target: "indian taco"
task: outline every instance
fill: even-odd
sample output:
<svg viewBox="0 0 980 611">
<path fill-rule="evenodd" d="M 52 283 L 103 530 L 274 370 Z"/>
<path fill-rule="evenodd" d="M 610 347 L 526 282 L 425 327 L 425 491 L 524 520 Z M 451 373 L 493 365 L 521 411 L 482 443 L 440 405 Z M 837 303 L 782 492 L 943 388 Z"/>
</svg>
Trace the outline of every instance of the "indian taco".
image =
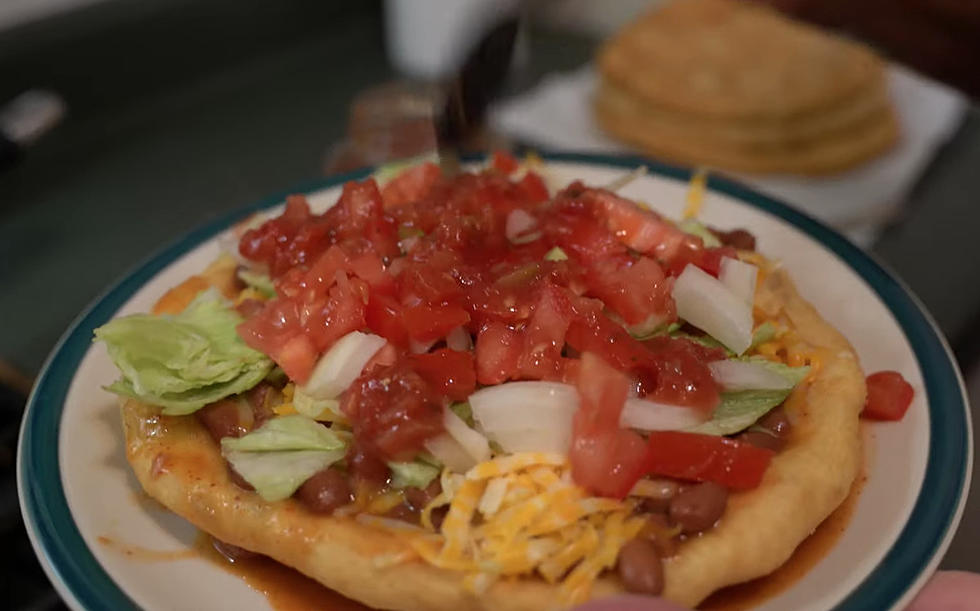
<svg viewBox="0 0 980 611">
<path fill-rule="evenodd" d="M 661 596 L 694 606 L 717 589 L 771 573 L 844 500 L 860 466 L 859 416 L 865 401 L 865 382 L 851 345 L 799 296 L 784 270 L 757 253 L 750 232 L 711 229 L 692 218 L 676 223 L 616 193 L 618 185 L 588 186 L 576 181 L 551 194 L 540 163 L 497 153 L 485 169 L 448 178 L 433 163 L 421 163 L 345 184 L 336 205 L 317 215 L 303 196 L 290 196 L 280 216 L 254 219 L 234 230 L 233 251 L 162 296 L 152 313 L 117 318 L 96 331 L 122 375 L 107 389 L 121 396 L 127 458 L 146 493 L 221 542 L 271 557 L 358 601 L 382 610 L 557 609 L 623 591 Z"/>
</svg>

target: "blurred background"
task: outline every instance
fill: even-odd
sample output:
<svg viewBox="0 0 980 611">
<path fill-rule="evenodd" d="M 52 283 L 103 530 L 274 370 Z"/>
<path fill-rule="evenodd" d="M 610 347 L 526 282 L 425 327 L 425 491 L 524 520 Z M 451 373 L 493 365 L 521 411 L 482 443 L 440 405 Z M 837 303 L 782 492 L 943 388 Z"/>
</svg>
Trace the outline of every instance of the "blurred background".
<svg viewBox="0 0 980 611">
<path fill-rule="evenodd" d="M 195 226 L 246 203 L 330 173 L 424 152 L 433 146 L 432 104 L 482 28 L 505 13 L 522 17 L 510 75 L 475 143 L 606 152 L 646 152 L 656 158 L 715 167 L 832 224 L 893 269 L 922 300 L 952 344 L 977 404 L 980 397 L 980 257 L 972 250 L 980 225 L 980 115 L 971 97 L 980 91 L 980 3 L 931 0 L 845 2 L 841 0 L 776 0 L 776 9 L 872 46 L 882 59 L 853 74 L 853 89 L 828 98 L 841 71 L 832 71 L 824 86 L 808 71 L 763 60 L 773 49 L 755 48 L 733 35 L 721 48 L 702 33 L 714 13 L 680 19 L 671 53 L 634 46 L 627 74 L 597 57 L 601 44 L 658 2 L 631 0 L 598 3 L 587 0 L 412 0 L 324 2 L 313 0 L 0 0 L 0 321 L 0 539 L 3 543 L 0 607 L 15 609 L 63 608 L 35 561 L 21 523 L 14 485 L 14 448 L 24 400 L 45 357 L 75 316 L 105 288 L 138 262 Z M 857 65 L 867 52 L 837 38 L 820 41 L 786 29 L 787 55 L 818 63 L 837 53 L 843 65 Z M 980 570 L 980 494 L 974 493 L 944 567 Z M 645 74 L 681 74 L 669 90 L 641 87 Z M 722 109 L 700 103 L 699 90 L 733 102 Z M 631 116 L 641 136 L 632 139 L 614 126 Z M 805 89 L 825 102 L 807 107 L 790 89 Z M 779 86 L 762 96 L 770 76 L 779 83 L 802 79 L 800 87 Z M 713 80 L 712 61 L 721 75 L 742 74 L 738 84 Z M 677 106 L 676 92 L 685 90 L 697 103 Z M 706 135 L 696 127 L 708 117 L 719 128 Z M 764 18 L 758 27 L 789 28 Z"/>
</svg>

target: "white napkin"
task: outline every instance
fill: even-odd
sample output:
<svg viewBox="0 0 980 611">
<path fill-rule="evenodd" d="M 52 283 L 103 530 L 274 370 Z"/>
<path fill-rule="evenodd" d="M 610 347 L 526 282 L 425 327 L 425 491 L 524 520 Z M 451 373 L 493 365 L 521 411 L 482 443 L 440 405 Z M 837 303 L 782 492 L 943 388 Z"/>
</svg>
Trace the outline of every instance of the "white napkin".
<svg viewBox="0 0 980 611">
<path fill-rule="evenodd" d="M 830 177 L 815 178 L 732 174 L 735 178 L 787 203 L 847 233 L 852 240 L 864 246 L 872 244 L 879 228 L 903 205 L 908 194 L 939 148 L 955 131 L 967 106 L 966 99 L 958 92 L 897 65 L 892 65 L 888 72 L 890 91 L 898 112 L 902 133 L 900 142 L 890 151 L 878 158 L 853 170 Z M 591 100 L 597 79 L 591 65 L 573 72 L 551 75 L 530 91 L 502 102 L 491 110 L 490 124 L 502 133 L 541 148 L 601 152 L 629 152 L 631 148 L 607 137 L 595 123 L 591 109 Z"/>
</svg>

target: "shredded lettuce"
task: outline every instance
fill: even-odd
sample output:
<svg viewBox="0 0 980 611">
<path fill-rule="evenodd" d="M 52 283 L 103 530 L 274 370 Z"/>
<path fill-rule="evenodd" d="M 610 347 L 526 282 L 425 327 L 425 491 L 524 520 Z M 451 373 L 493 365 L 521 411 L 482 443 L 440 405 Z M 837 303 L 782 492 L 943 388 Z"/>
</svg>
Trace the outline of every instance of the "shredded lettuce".
<svg viewBox="0 0 980 611">
<path fill-rule="evenodd" d="M 757 327 L 753 333 L 752 343 L 750 344 L 749 351 L 776 338 L 779 334 L 779 333 L 775 325 L 770 321 L 766 321 Z"/>
<path fill-rule="evenodd" d="M 440 468 L 437 466 L 420 458 L 410 462 L 389 462 L 388 465 L 392 473 L 391 486 L 398 489 L 408 488 L 407 487 L 425 488 L 440 474 Z"/>
<path fill-rule="evenodd" d="M 561 247 L 555 246 L 547 252 L 544 256 L 544 260 L 549 261 L 563 261 L 569 259 L 566 253 Z"/>
<path fill-rule="evenodd" d="M 258 291 L 264 296 L 270 299 L 277 298 L 277 293 L 274 284 L 270 277 L 266 274 L 250 270 L 243 268 L 238 271 L 237 276 L 248 286 Z"/>
<path fill-rule="evenodd" d="M 223 438 L 221 444 L 223 450 L 253 452 L 267 452 L 297 450 L 321 450 L 325 451 L 343 449 L 346 444 L 338 435 L 325 426 L 305 416 L 296 414 L 276 417 L 269 420 L 260 427 L 240 438 Z"/>
<path fill-rule="evenodd" d="M 721 402 L 713 414 L 712 419 L 688 430 L 691 432 L 714 435 L 730 435 L 747 429 L 770 411 L 785 401 L 794 388 L 779 390 L 746 390 L 722 393 Z M 794 387 L 806 378 L 809 373 L 810 367 L 792 367 L 782 363 L 774 362 L 758 357 L 743 357 L 738 360 L 758 363 L 789 380 Z"/>
<path fill-rule="evenodd" d="M 299 414 L 311 418 L 319 420 L 336 421 L 345 419 L 340 412 L 340 402 L 336 399 L 318 399 L 307 394 L 298 387 L 294 391 L 292 402 L 294 407 Z"/>
<path fill-rule="evenodd" d="M 661 323 L 650 328 L 650 325 L 642 323 L 638 325 L 628 326 L 627 330 L 633 337 L 639 341 L 643 341 L 651 339 L 655 337 L 666 335 L 674 336 L 683 324 L 677 322 L 665 325 Z"/>
<path fill-rule="evenodd" d="M 701 238 L 705 247 L 714 248 L 722 246 L 722 244 L 715 234 L 710 231 L 707 227 L 697 220 L 693 218 L 689 218 L 679 222 L 678 227 L 684 232 Z"/>
<path fill-rule="evenodd" d="M 180 415 L 192 413 L 205 405 L 251 388 L 263 380 L 273 367 L 273 362 L 261 353 L 247 346 L 236 333 L 236 326 L 244 320 L 212 289 L 201 293 L 184 311 L 176 315 L 155 315 L 140 314 L 117 318 L 95 330 L 95 341 L 105 342 L 110 357 L 122 374 L 122 378 L 105 388 L 112 392 L 163 407 L 165 415 Z"/>
<path fill-rule="evenodd" d="M 674 329 L 676 330 L 670 332 L 670 337 L 677 339 L 685 339 L 709 348 L 716 348 L 724 351 L 726 355 L 730 357 L 736 354 L 730 350 L 710 335 L 695 335 Z"/>
<path fill-rule="evenodd" d="M 221 440 L 222 453 L 236 471 L 267 501 L 277 501 L 291 496 L 299 486 L 319 471 L 342 459 L 346 452 L 346 442 L 328 428 L 304 416 L 298 415 L 274 417 L 259 428 L 240 438 L 225 438 Z"/>
<path fill-rule="evenodd" d="M 458 402 L 450 405 L 450 410 L 454 412 L 456 416 L 463 420 L 470 428 L 474 427 L 474 419 L 471 406 L 468 402 Z"/>
<path fill-rule="evenodd" d="M 304 482 L 317 473 L 343 458 L 344 450 L 329 451 L 305 450 L 274 452 L 250 452 L 229 450 L 223 453 L 225 457 L 239 475 L 255 488 L 256 492 L 264 499 L 271 502 L 289 498 Z"/>
</svg>

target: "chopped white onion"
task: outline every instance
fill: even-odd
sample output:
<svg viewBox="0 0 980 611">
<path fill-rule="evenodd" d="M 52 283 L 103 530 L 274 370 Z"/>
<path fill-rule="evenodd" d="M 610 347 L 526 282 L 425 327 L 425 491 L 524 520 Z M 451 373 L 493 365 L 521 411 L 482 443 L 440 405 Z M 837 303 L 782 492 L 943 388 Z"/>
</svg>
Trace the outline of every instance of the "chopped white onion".
<svg viewBox="0 0 980 611">
<path fill-rule="evenodd" d="M 463 352 L 471 350 L 473 346 L 472 338 L 466 328 L 459 326 L 450 331 L 446 338 L 446 346 L 452 350 Z"/>
<path fill-rule="evenodd" d="M 496 442 L 507 452 L 518 452 L 529 451 L 567 453 L 571 441 L 573 416 L 579 405 L 578 393 L 574 387 L 566 384 L 538 381 L 524 381 L 507 383 L 482 389 L 471 395 L 469 400 L 475 419 L 487 436 Z"/>
<path fill-rule="evenodd" d="M 301 388 L 302 392 L 317 399 L 334 399 L 347 389 L 360 374 L 366 364 L 385 344 L 386 340 L 380 336 L 354 331 L 340 338 L 317 362 L 309 379 Z"/>
<path fill-rule="evenodd" d="M 456 439 L 447 433 L 443 433 L 426 441 L 424 445 L 427 450 L 448 469 L 457 473 L 464 473 L 477 464 L 476 462 Z"/>
<path fill-rule="evenodd" d="M 749 390 L 785 390 L 794 387 L 792 381 L 759 363 L 748 361 L 720 360 L 708 364 L 714 380 L 726 390 L 730 391 Z"/>
<path fill-rule="evenodd" d="M 689 407 L 668 404 L 636 398 L 630 398 L 626 401 L 620 416 L 620 426 L 645 431 L 656 431 L 679 430 L 698 425 L 708 419 L 709 415 L 701 411 Z"/>
<path fill-rule="evenodd" d="M 491 453 L 487 438 L 469 426 L 450 409 L 445 408 L 443 422 L 446 431 L 466 452 L 477 464 L 490 459 Z"/>
<path fill-rule="evenodd" d="M 528 233 L 536 227 L 537 223 L 536 219 L 526 211 L 518 208 L 512 211 L 507 217 L 505 227 L 505 234 L 509 241 L 516 244 L 526 243 L 535 240 L 541 236 L 540 232 Z"/>
<path fill-rule="evenodd" d="M 519 430 L 533 430 L 550 428 L 567 419 L 570 424 L 571 416 L 578 408 L 579 402 L 578 393 L 574 387 L 566 384 L 540 381 L 521 381 L 501 384 L 484 388 L 470 395 L 469 402 L 475 419 L 484 431 Z"/>
<path fill-rule="evenodd" d="M 754 303 L 758 272 L 757 266 L 729 257 L 722 257 L 720 265 L 719 280 L 732 292 L 739 297 L 751 307 Z"/>
<path fill-rule="evenodd" d="M 741 354 L 751 345 L 753 329 L 752 307 L 734 293 L 717 279 L 695 266 L 689 264 L 675 281 L 672 293 L 679 317 L 707 333 L 737 354 Z"/>
</svg>

